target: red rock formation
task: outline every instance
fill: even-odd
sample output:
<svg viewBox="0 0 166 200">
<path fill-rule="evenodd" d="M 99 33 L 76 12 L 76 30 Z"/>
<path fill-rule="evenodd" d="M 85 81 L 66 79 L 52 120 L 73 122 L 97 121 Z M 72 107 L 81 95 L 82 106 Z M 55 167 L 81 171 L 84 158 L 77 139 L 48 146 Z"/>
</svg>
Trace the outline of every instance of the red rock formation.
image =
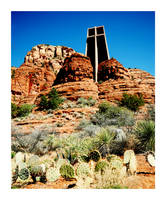
<svg viewBox="0 0 166 200">
<path fill-rule="evenodd" d="M 126 74 L 125 73 L 124 77 L 116 79 L 110 79 L 100 84 L 98 84 L 99 92 L 99 98 L 102 99 L 104 99 L 113 102 L 121 100 L 123 93 L 134 94 L 142 94 L 145 101 L 145 103 L 152 103 L 152 105 L 155 101 L 155 78 L 151 75 L 148 73 L 138 69 L 132 69 L 128 70 L 128 76 L 131 78 L 126 78 Z"/>
<path fill-rule="evenodd" d="M 68 57 L 65 59 L 63 69 L 62 67 L 55 81 L 55 84 L 65 83 L 67 82 L 71 82 L 80 81 L 88 79 L 93 79 L 93 68 L 92 66 L 89 58 L 77 53 L 76 53 L 69 57 Z"/>
<path fill-rule="evenodd" d="M 31 51 L 28 52 L 24 60 L 24 63 L 18 68 L 14 68 L 12 67 L 11 77 L 12 79 L 11 83 L 12 101 L 13 102 L 17 104 L 30 103 L 34 103 L 35 100 L 38 95 L 42 90 L 50 88 L 53 84 L 59 71 L 62 67 L 64 62 L 64 60 L 67 56 L 71 56 L 75 51 L 73 49 L 65 47 L 57 46 L 57 47 L 49 45 L 38 45 L 34 47 L 33 47 Z"/>
<path fill-rule="evenodd" d="M 130 77 L 129 72 L 128 74 L 128 69 L 124 68 L 116 59 L 112 58 L 112 59 L 101 62 L 98 67 L 98 81 L 105 81 L 109 79 L 129 79 Z"/>
</svg>

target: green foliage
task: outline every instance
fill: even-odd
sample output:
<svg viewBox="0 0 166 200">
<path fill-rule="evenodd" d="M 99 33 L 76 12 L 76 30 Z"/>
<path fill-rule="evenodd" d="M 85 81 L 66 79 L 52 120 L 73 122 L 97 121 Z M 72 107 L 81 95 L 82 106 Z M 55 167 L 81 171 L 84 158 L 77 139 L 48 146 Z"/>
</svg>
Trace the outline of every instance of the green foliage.
<svg viewBox="0 0 166 200">
<path fill-rule="evenodd" d="M 138 95 L 132 95 L 125 93 L 124 93 L 122 98 L 119 104 L 121 105 L 119 106 L 123 106 L 126 107 L 131 110 L 134 111 L 140 110 L 139 109 L 139 107 L 144 105 L 144 100 L 142 96 L 143 95 L 136 96 Z"/>
<path fill-rule="evenodd" d="M 48 108 L 48 101 L 45 95 L 42 95 L 41 98 L 39 105 L 39 110 L 44 110 L 44 109 Z"/>
<path fill-rule="evenodd" d="M 36 178 L 39 177 L 41 177 L 45 175 L 45 172 L 44 174 L 43 170 L 41 166 L 36 166 L 38 165 L 30 167 L 29 166 L 30 174 L 34 182 L 36 182 Z"/>
<path fill-rule="evenodd" d="M 77 102 L 78 105 L 86 106 L 90 106 L 90 107 L 95 105 L 96 101 L 97 100 L 95 100 L 91 97 L 90 97 L 87 99 L 86 99 L 82 97 L 78 99 Z"/>
<path fill-rule="evenodd" d="M 107 167 L 109 167 L 109 163 L 107 161 L 103 160 L 98 162 L 97 163 L 95 167 L 95 171 L 97 172 L 101 171 L 99 172 L 103 173 Z"/>
<path fill-rule="evenodd" d="M 149 105 L 148 110 L 148 119 L 154 121 L 155 121 L 155 107 L 153 105 Z"/>
<path fill-rule="evenodd" d="M 17 105 L 13 103 L 11 103 L 11 117 L 13 118 L 17 117 L 18 111 Z"/>
<path fill-rule="evenodd" d="M 74 170 L 74 169 L 71 165 L 63 164 L 60 168 L 60 172 L 61 176 L 67 180 L 70 179 L 74 178 L 75 175 Z"/>
<path fill-rule="evenodd" d="M 139 141 L 140 139 L 141 144 L 141 148 L 145 150 L 146 151 L 150 151 L 148 150 L 155 151 L 155 125 L 154 121 L 142 121 L 138 123 L 135 129 L 135 133 L 137 134 Z"/>
<path fill-rule="evenodd" d="M 18 173 L 20 179 L 23 180 L 25 180 L 29 178 L 29 170 L 27 168 L 23 168 L 19 171 L 19 175 Z"/>
<path fill-rule="evenodd" d="M 15 69 L 12 70 L 11 78 L 14 79 L 15 77 Z"/>
<path fill-rule="evenodd" d="M 27 116 L 31 113 L 33 108 L 34 108 L 34 105 L 25 104 L 21 105 L 18 109 L 18 112 L 17 117 L 23 117 Z"/>
<path fill-rule="evenodd" d="M 135 121 L 134 118 L 133 113 L 129 110 L 126 108 L 115 106 L 113 106 L 108 103 L 105 102 L 99 105 L 99 110 L 96 114 L 91 117 L 91 122 L 94 124 L 101 126 L 105 126 L 116 125 L 120 127 L 121 126 L 133 126 Z"/>
<path fill-rule="evenodd" d="M 19 117 L 23 117 L 27 116 L 31 113 L 33 108 L 34 108 L 34 105 L 26 104 L 20 105 L 22 106 L 17 106 L 16 104 L 12 103 L 11 104 L 11 116 L 12 118 Z"/>
<path fill-rule="evenodd" d="M 48 94 L 47 96 L 41 96 L 41 100 L 39 104 L 39 110 L 50 110 L 48 109 L 54 110 L 58 108 L 59 106 L 63 101 L 63 99 L 59 97 L 58 93 L 55 88 L 52 88 L 52 89 Z"/>
<path fill-rule="evenodd" d="M 92 150 L 89 154 L 90 161 L 91 160 L 92 160 L 96 162 L 98 162 L 100 160 L 101 156 L 99 151 L 95 150 L 93 152 Z"/>
<path fill-rule="evenodd" d="M 98 109 L 99 107 L 99 113 L 106 113 L 109 109 L 111 107 L 110 103 L 105 101 L 106 102 L 102 102 L 101 105 L 100 103 Z"/>
<path fill-rule="evenodd" d="M 16 153 L 17 152 L 12 151 L 11 154 L 11 159 L 15 157 Z"/>
</svg>

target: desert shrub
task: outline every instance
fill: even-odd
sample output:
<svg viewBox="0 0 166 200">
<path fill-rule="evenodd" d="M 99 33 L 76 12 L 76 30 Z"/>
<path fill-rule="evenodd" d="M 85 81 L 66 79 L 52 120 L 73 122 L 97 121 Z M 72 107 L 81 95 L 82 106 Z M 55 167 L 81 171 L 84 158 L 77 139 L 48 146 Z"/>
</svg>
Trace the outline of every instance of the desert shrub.
<svg viewBox="0 0 166 200">
<path fill-rule="evenodd" d="M 36 105 L 24 104 L 20 106 L 18 106 L 13 103 L 11 103 L 11 116 L 12 118 L 19 117 L 24 117 L 29 115 L 32 111 L 32 110 L 35 106 Z"/>
<path fill-rule="evenodd" d="M 91 124 L 91 122 L 87 120 L 83 119 L 83 121 L 82 119 L 76 129 L 77 130 L 82 130 L 86 127 Z"/>
<path fill-rule="evenodd" d="M 100 103 L 98 109 L 99 107 L 99 113 L 106 113 L 109 109 L 111 107 L 110 103 L 105 101 L 106 102 L 102 102 L 101 105 Z"/>
<path fill-rule="evenodd" d="M 24 104 L 19 107 L 18 108 L 18 112 L 17 117 L 23 117 L 27 116 L 31 113 L 33 108 L 34 108 L 34 105 Z"/>
<path fill-rule="evenodd" d="M 41 98 L 39 105 L 39 109 L 42 110 L 46 109 L 47 107 L 48 109 L 48 101 L 45 95 L 42 95 Z"/>
<path fill-rule="evenodd" d="M 14 138 L 11 143 L 11 147 L 12 151 L 19 152 L 19 151 L 28 152 L 32 153 L 32 152 L 39 155 L 42 155 L 48 152 L 50 146 L 46 144 L 45 143 L 46 138 L 48 138 L 49 133 L 50 135 L 50 131 L 47 127 L 41 126 L 40 126 L 36 128 L 31 134 L 27 135 L 22 134 L 18 132 L 19 133 L 14 134 L 13 137 Z"/>
<path fill-rule="evenodd" d="M 124 93 L 122 98 L 119 104 L 121 105 L 119 106 L 123 106 L 126 107 L 131 110 L 134 111 L 140 110 L 139 109 L 139 107 L 144 105 L 144 100 L 142 96 L 143 95 L 136 96 L 138 95 L 132 95 L 125 93 Z"/>
<path fill-rule="evenodd" d="M 147 116 L 149 120 L 155 121 L 155 106 L 151 105 L 149 105 L 148 110 L 148 116 Z"/>
<path fill-rule="evenodd" d="M 12 103 L 11 104 L 11 117 L 13 118 L 17 117 L 18 109 L 16 104 Z"/>
<path fill-rule="evenodd" d="M 37 109 L 42 110 L 47 110 L 51 109 L 54 110 L 58 108 L 59 106 L 63 101 L 63 99 L 59 97 L 58 93 L 55 88 L 52 88 L 52 89 L 48 94 L 47 96 L 41 96 L 41 101 L 40 99 L 39 108 Z"/>
<path fill-rule="evenodd" d="M 137 134 L 139 141 L 140 139 L 141 144 L 141 148 L 146 151 L 151 150 L 151 151 L 155 151 L 155 125 L 154 121 L 142 121 L 138 123 L 135 129 L 135 133 Z"/>
<path fill-rule="evenodd" d="M 126 108 L 122 108 L 117 106 L 113 106 L 106 103 L 107 104 L 103 103 L 101 104 L 103 105 L 99 105 L 99 111 L 91 117 L 91 122 L 94 124 L 101 126 L 108 126 L 115 125 L 120 127 L 121 126 L 133 126 L 135 122 L 134 117 L 132 111 L 131 111 Z"/>
<path fill-rule="evenodd" d="M 95 105 L 96 101 L 97 100 L 95 100 L 91 97 L 90 97 L 87 99 L 86 99 L 82 97 L 77 100 L 77 104 L 83 106 L 91 106 Z"/>
</svg>

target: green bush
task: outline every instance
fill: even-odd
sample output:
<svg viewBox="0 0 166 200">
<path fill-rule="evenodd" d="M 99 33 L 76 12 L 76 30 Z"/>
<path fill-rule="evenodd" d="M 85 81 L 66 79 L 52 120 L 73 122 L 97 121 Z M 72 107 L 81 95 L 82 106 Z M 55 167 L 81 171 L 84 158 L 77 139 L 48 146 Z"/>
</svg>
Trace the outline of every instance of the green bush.
<svg viewBox="0 0 166 200">
<path fill-rule="evenodd" d="M 134 117 L 132 111 L 131 111 L 126 108 L 115 106 L 113 106 L 108 103 L 103 103 L 99 105 L 99 110 L 96 114 L 91 117 L 91 122 L 94 124 L 101 126 L 107 126 L 116 125 L 120 127 L 121 126 L 133 126 L 135 122 Z"/>
<path fill-rule="evenodd" d="M 23 117 L 27 116 L 31 113 L 33 108 L 34 108 L 34 105 L 24 104 L 19 107 L 18 108 L 18 112 L 17 117 Z"/>
<path fill-rule="evenodd" d="M 135 133 L 137 134 L 139 141 L 140 139 L 142 150 L 147 151 L 152 150 L 150 151 L 155 151 L 155 125 L 154 121 L 143 121 L 138 123 L 135 129 Z"/>
<path fill-rule="evenodd" d="M 119 104 L 121 105 L 119 106 L 123 106 L 126 107 L 131 110 L 134 111 L 140 110 L 139 109 L 139 107 L 144 105 L 144 100 L 142 96 L 143 95 L 136 96 L 138 95 L 132 95 L 125 93 L 124 93 L 122 98 Z"/>
<path fill-rule="evenodd" d="M 34 108 L 34 105 L 24 104 L 20 106 L 18 106 L 13 103 L 11 103 L 11 116 L 12 118 L 19 117 L 23 117 L 27 116 L 31 113 L 33 108 Z"/>
<path fill-rule="evenodd" d="M 149 120 L 155 121 L 155 107 L 153 105 L 149 105 L 148 110 L 148 116 L 147 116 Z"/>
<path fill-rule="evenodd" d="M 49 109 L 53 110 L 57 109 L 59 106 L 63 101 L 63 99 L 59 97 L 58 93 L 55 88 L 52 88 L 52 89 L 48 94 L 47 96 L 43 95 L 42 94 L 41 99 L 39 105 L 39 110 L 51 110 Z"/>
<path fill-rule="evenodd" d="M 105 101 L 106 102 L 101 103 L 99 106 L 99 113 L 106 113 L 109 109 L 111 107 L 110 103 Z"/>
<path fill-rule="evenodd" d="M 96 101 L 97 100 L 95 100 L 91 97 L 90 97 L 87 99 L 86 99 L 82 97 L 78 99 L 77 102 L 78 105 L 86 106 L 90 106 L 90 107 L 95 105 Z"/>
<path fill-rule="evenodd" d="M 11 103 L 11 117 L 13 118 L 17 117 L 18 111 L 17 105 L 13 103 Z"/>
</svg>

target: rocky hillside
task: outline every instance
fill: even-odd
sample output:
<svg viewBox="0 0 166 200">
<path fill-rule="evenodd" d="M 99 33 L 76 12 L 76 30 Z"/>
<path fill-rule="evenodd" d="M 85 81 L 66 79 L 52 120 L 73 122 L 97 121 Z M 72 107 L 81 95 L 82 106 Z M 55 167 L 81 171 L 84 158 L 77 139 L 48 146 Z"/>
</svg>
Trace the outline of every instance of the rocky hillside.
<svg viewBox="0 0 166 200">
<path fill-rule="evenodd" d="M 147 72 L 137 69 L 127 69 L 115 59 L 110 59 L 99 64 L 99 68 L 98 77 L 99 83 L 95 83 L 93 80 L 93 68 L 89 58 L 81 54 L 77 53 L 72 49 L 67 47 L 61 46 L 41 45 L 37 45 L 30 50 L 25 57 L 24 62 L 19 68 L 12 67 L 11 77 L 12 79 L 11 84 L 12 102 L 19 104 L 25 104 L 23 103 L 33 104 L 38 103 L 40 95 L 48 93 L 54 86 L 60 94 L 70 100 L 76 100 L 80 97 L 86 98 L 91 97 L 97 100 L 107 100 L 113 102 L 120 100 L 124 92 L 131 94 L 142 94 L 146 103 L 154 103 L 155 99 L 155 78 Z"/>
</svg>

